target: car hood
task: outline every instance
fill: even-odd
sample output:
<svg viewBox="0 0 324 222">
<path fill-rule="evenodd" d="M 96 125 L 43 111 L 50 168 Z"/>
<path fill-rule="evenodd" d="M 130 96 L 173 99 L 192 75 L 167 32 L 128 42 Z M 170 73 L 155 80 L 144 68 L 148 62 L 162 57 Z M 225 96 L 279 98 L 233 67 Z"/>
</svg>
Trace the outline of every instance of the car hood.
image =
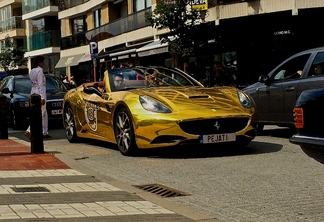
<svg viewBox="0 0 324 222">
<path fill-rule="evenodd" d="M 146 95 L 151 97 L 167 105 L 175 110 L 188 110 L 209 109 L 233 111 L 241 111 L 244 109 L 240 103 L 237 93 L 238 89 L 230 87 L 215 87 L 211 88 L 195 87 L 158 87 L 156 88 L 144 89 L 140 89 L 136 90 L 139 95 Z"/>
<path fill-rule="evenodd" d="M 28 93 L 14 93 L 13 96 L 12 100 L 15 101 L 25 101 L 29 99 L 30 94 Z M 63 99 L 63 98 L 65 94 L 65 92 L 55 92 L 51 93 L 47 93 L 47 100 L 54 100 Z M 10 94 L 7 94 L 8 97 L 10 97 Z"/>
</svg>

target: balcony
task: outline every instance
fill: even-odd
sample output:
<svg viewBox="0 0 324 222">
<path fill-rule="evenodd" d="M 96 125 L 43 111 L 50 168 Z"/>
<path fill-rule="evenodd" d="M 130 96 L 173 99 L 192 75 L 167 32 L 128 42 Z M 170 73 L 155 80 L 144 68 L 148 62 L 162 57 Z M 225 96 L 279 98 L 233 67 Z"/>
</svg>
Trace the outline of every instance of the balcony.
<svg viewBox="0 0 324 222">
<path fill-rule="evenodd" d="M 2 33 L 18 29 L 25 29 L 24 24 L 24 23 L 21 16 L 14 16 L 16 17 L 12 17 L 3 21 L 0 21 L 0 33 Z"/>
<path fill-rule="evenodd" d="M 59 5 L 59 10 L 62 11 L 76 6 L 84 3 L 90 1 L 88 0 L 62 0 L 64 1 L 60 1 L 58 7 Z"/>
<path fill-rule="evenodd" d="M 118 35 L 132 31 L 149 26 L 150 24 L 146 23 L 144 13 L 151 11 L 151 7 L 146 9 L 132 14 L 124 18 L 119 19 L 94 29 L 87 32 L 79 33 L 74 35 L 68 36 L 61 38 L 61 50 L 69 49 L 89 44 L 89 42 L 96 41 L 98 42 Z"/>
<path fill-rule="evenodd" d="M 31 36 L 27 36 L 27 45 L 26 47 L 27 51 L 31 51 L 41 49 L 52 47 L 59 47 L 60 31 L 56 30 L 51 30 L 53 31 L 50 31 L 42 33 L 38 33 L 34 34 Z"/>
<path fill-rule="evenodd" d="M 58 6 L 58 0 L 36 0 L 38 1 L 32 0 L 24 0 L 22 6 L 22 11 L 23 15 L 32 12 L 42 9 L 46 7 L 53 6 Z"/>
</svg>

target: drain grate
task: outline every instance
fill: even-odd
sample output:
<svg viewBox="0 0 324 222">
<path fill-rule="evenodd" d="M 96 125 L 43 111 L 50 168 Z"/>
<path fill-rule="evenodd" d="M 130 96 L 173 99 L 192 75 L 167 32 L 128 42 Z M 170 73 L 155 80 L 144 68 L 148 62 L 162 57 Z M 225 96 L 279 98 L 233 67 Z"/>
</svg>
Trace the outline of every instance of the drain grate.
<svg viewBox="0 0 324 222">
<path fill-rule="evenodd" d="M 133 186 L 138 188 L 149 192 L 160 196 L 163 197 L 173 197 L 184 196 L 188 196 L 189 194 L 170 188 L 160 184 L 150 184 L 146 185 L 135 185 Z"/>
<path fill-rule="evenodd" d="M 11 187 L 12 190 L 16 192 L 23 192 L 21 193 L 28 192 L 50 192 L 50 190 L 46 189 L 48 188 L 42 187 L 18 187 L 20 188 L 15 187 Z"/>
</svg>

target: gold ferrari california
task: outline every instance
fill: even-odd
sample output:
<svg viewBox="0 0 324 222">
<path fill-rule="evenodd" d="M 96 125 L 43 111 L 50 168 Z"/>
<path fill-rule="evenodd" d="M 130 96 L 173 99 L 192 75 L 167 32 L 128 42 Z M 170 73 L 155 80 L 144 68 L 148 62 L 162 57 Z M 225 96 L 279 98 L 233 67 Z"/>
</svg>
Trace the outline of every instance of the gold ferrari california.
<svg viewBox="0 0 324 222">
<path fill-rule="evenodd" d="M 255 106 L 253 100 L 246 94 L 237 88 L 227 87 L 206 87 L 186 73 L 176 69 L 161 67 L 136 67 L 131 69 L 112 69 L 105 72 L 103 81 L 83 84 L 65 94 L 63 105 L 63 120 L 67 139 L 71 142 L 77 142 L 79 138 L 89 138 L 117 144 L 120 151 L 123 155 L 134 155 L 138 149 L 143 149 L 172 146 L 184 144 L 218 144 L 234 143 L 239 146 L 246 146 L 256 135 L 254 126 L 255 120 Z"/>
</svg>

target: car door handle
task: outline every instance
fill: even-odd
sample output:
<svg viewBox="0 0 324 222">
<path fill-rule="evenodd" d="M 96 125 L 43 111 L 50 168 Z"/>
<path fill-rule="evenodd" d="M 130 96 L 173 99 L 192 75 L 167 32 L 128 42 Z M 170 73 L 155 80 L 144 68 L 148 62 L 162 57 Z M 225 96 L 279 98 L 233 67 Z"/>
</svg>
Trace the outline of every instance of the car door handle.
<svg viewBox="0 0 324 222">
<path fill-rule="evenodd" d="M 286 89 L 286 91 L 292 91 L 296 88 L 293 86 L 288 86 Z"/>
</svg>

